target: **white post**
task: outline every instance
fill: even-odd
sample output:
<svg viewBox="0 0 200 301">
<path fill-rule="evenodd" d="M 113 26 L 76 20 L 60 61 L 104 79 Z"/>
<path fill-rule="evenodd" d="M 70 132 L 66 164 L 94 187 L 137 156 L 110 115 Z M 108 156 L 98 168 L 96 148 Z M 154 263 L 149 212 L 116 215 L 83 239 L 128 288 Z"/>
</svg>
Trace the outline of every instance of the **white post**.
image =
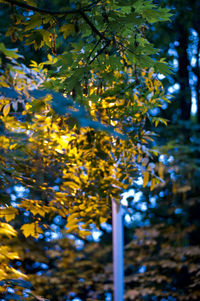
<svg viewBox="0 0 200 301">
<path fill-rule="evenodd" d="M 112 201 L 112 226 L 113 248 L 113 281 L 114 301 L 123 301 L 124 299 L 124 267 L 123 240 L 123 215 L 121 206 L 119 205 L 114 201 Z"/>
</svg>

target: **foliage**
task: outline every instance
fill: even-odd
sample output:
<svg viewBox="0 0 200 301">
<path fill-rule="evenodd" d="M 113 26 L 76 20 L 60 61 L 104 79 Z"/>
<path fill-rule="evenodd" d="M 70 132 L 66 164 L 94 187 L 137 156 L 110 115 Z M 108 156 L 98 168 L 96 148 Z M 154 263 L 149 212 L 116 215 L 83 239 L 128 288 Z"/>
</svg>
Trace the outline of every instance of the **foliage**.
<svg viewBox="0 0 200 301">
<path fill-rule="evenodd" d="M 199 162 L 199 139 L 198 135 L 193 127 L 180 124 L 175 127 L 169 127 L 165 138 L 176 136 L 176 141 L 170 142 L 162 147 L 162 154 L 156 168 L 161 176 L 165 178 L 165 182 L 156 185 L 155 189 L 151 192 L 149 186 L 144 189 L 133 186 L 136 193 L 128 197 L 128 201 L 133 211 L 132 222 L 126 229 L 125 234 L 127 243 L 125 247 L 125 277 L 126 289 L 125 300 L 180 300 L 199 300 L 199 226 L 199 173 L 200 169 Z M 101 228 L 104 233 L 101 241 L 97 243 L 85 242 L 84 248 L 77 247 L 76 243 L 67 238 L 55 240 L 51 246 L 51 249 L 46 251 L 48 259 L 47 263 L 51 268 L 34 282 L 39 295 L 45 291 L 45 295 L 56 299 L 59 294 L 62 301 L 67 290 L 75 293 L 67 295 L 71 299 L 77 297 L 83 300 L 104 300 L 112 291 L 112 256 L 111 235 Z M 187 132 L 194 139 L 189 142 L 182 133 Z M 143 191 L 138 200 L 136 194 Z"/>
<path fill-rule="evenodd" d="M 157 78 L 157 72 L 168 74 L 169 70 L 163 59 L 159 59 L 158 52 L 146 38 L 147 25 L 155 22 L 168 20 L 170 15 L 166 9 L 159 8 L 148 1 L 98 1 L 89 3 L 83 0 L 76 2 L 67 1 L 64 9 L 59 1 L 51 1 L 48 11 L 44 3 L 39 4 L 35 1 L 7 1 L 2 1 L 3 13 L 10 16 L 10 23 L 0 48 L 2 66 L 0 78 L 1 90 L 1 134 L 0 138 L 1 188 L 3 192 L 1 202 L 1 218 L 5 229 L 11 224 L 18 233 L 15 243 L 20 258 L 8 257 L 4 265 L 2 288 L 2 298 L 9 300 L 11 293 L 13 299 L 43 300 L 21 283 L 11 281 L 12 275 L 6 274 L 9 258 L 12 271 L 16 274 L 18 265 L 27 274 L 33 271 L 39 260 L 39 267 L 46 262 L 51 276 L 51 265 L 57 266 L 57 256 L 63 261 L 66 257 L 60 254 L 62 241 L 67 241 L 63 248 L 73 261 L 77 260 L 75 250 L 70 251 L 70 245 L 74 246 L 73 238 L 77 237 L 87 243 L 94 228 L 98 228 L 110 218 L 112 200 L 120 202 L 121 194 L 132 185 L 133 181 L 140 175 L 144 175 L 144 186 L 151 182 L 151 191 L 160 179 L 150 162 L 157 153 L 149 148 L 153 133 L 145 129 L 148 120 L 156 125 L 160 122 L 166 123 L 165 119 L 154 116 L 153 109 L 162 106 L 166 98 L 162 84 Z M 71 290 L 71 283 L 67 291 L 62 287 L 52 299 L 69 297 Z M 35 287 L 45 279 L 44 270 L 39 277 L 30 277 Z M 38 290 L 39 295 L 51 299 L 52 293 L 45 292 L 46 285 Z M 52 232 L 55 228 L 62 240 L 54 241 Z M 35 54 L 38 58 L 42 51 L 40 60 L 34 60 Z M 5 240 L 5 248 L 12 242 Z M 55 218 L 61 220 L 56 227 Z M 49 281 L 55 282 L 57 275 Z M 58 247 L 58 254 L 53 250 Z M 48 259 L 51 254 L 54 260 Z M 73 272 L 68 278 L 73 278 Z M 29 58 L 30 52 L 34 57 Z"/>
<path fill-rule="evenodd" d="M 173 68 L 173 74 L 164 78 L 163 83 L 166 89 L 169 89 L 171 94 L 175 95 L 175 100 L 171 102 L 171 104 L 163 108 L 159 114 L 171 121 L 175 122 L 179 119 L 184 120 L 193 120 L 200 123 L 200 96 L 199 92 L 200 74 L 199 70 L 200 66 L 199 59 L 200 44 L 199 17 L 199 12 L 200 8 L 198 0 L 191 1 L 179 0 L 175 2 L 170 0 L 163 1 L 155 0 L 154 2 L 166 7 L 170 8 L 173 15 L 170 22 L 165 22 L 158 24 L 154 24 L 151 31 L 149 31 L 150 35 L 150 39 L 154 42 L 155 46 L 162 45 L 162 55 L 164 55 L 169 63 Z"/>
<path fill-rule="evenodd" d="M 199 171 L 199 136 L 193 126 L 178 124 L 173 127 L 169 127 L 165 137 L 176 137 L 173 142 L 172 140 L 162 147 L 162 153 L 166 153 L 166 155 L 162 155 L 158 164 L 159 173 L 165 178 L 165 182 L 156 186 L 154 192 L 145 191 L 141 197 L 140 202 L 146 202 L 146 211 L 142 213 L 143 225 L 146 220 L 146 225 L 136 227 L 133 240 L 127 245 L 126 250 L 127 275 L 127 287 L 135 287 L 132 291 L 127 289 L 127 298 L 138 300 L 162 300 L 163 297 L 167 300 L 198 300 L 199 296 L 199 255 L 199 239 L 198 235 L 200 226 L 197 212 L 199 211 L 199 187 L 198 183 Z M 187 140 L 186 133 L 194 139 Z M 134 210 L 138 207 L 136 203 Z M 134 263 L 131 261 L 134 257 Z"/>
</svg>

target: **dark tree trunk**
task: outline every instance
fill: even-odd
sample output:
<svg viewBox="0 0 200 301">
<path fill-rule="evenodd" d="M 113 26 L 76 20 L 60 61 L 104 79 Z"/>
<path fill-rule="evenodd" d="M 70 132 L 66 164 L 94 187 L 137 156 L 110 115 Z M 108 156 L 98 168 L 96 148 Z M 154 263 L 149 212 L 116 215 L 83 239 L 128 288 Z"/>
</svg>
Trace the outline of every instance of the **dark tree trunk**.
<svg viewBox="0 0 200 301">
<path fill-rule="evenodd" d="M 200 10 L 200 2 L 197 0 L 193 1 L 192 2 L 192 11 L 195 12 L 193 16 L 192 25 L 196 32 L 197 32 L 198 36 L 197 52 L 196 57 L 197 61 L 196 66 L 194 69 L 194 72 L 197 78 L 196 89 L 197 108 L 197 121 L 200 125 L 200 22 L 199 18 Z"/>
<path fill-rule="evenodd" d="M 198 33 L 198 38 L 197 55 L 197 70 L 196 74 L 197 78 L 196 95 L 197 95 L 197 120 L 200 125 L 200 57 L 199 59 L 200 53 L 200 30 Z"/>
<path fill-rule="evenodd" d="M 188 68 L 190 64 L 187 51 L 188 47 L 189 34 L 188 29 L 184 28 L 181 24 L 178 26 L 179 36 L 179 47 L 177 48 L 178 54 L 178 60 L 179 64 L 178 77 L 180 80 L 179 82 L 180 86 L 180 90 L 179 97 L 181 113 L 181 119 L 184 120 L 188 120 L 190 119 L 191 111 L 191 91 L 189 83 L 189 72 Z"/>
</svg>

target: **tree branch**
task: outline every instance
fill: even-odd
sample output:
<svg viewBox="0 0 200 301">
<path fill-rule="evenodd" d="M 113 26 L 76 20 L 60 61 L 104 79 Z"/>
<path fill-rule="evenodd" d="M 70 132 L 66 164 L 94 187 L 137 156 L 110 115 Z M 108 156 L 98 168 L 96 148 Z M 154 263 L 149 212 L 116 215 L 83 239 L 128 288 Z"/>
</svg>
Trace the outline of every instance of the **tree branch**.
<svg viewBox="0 0 200 301">
<path fill-rule="evenodd" d="M 19 1 L 17 0 L 3 0 L 6 2 L 11 5 L 15 5 L 20 7 L 26 9 L 41 13 L 41 14 L 60 15 L 76 14 L 80 14 L 82 17 L 91 28 L 93 32 L 95 32 L 102 40 L 104 37 L 104 35 L 100 32 L 99 31 L 89 19 L 85 13 L 85 11 L 89 10 L 90 9 L 100 1 L 98 0 L 91 4 L 85 7 L 77 9 L 61 11 L 52 11 L 36 7 L 35 7 Z"/>
<path fill-rule="evenodd" d="M 102 54 L 105 49 L 107 48 L 111 41 L 112 40 L 107 40 L 107 41 L 103 48 L 100 49 L 95 56 L 89 63 L 89 65 L 101 54 Z"/>
<path fill-rule="evenodd" d="M 90 59 L 92 54 L 101 41 L 101 39 L 99 39 L 92 50 L 91 51 L 89 55 L 86 60 L 88 62 Z"/>
<path fill-rule="evenodd" d="M 30 10 L 41 13 L 42 14 L 59 15 L 77 14 L 80 14 L 90 9 L 94 6 L 94 3 L 91 4 L 85 7 L 79 9 L 75 9 L 62 11 L 52 11 L 36 7 L 29 5 L 25 3 L 21 2 L 17 0 L 3 0 L 9 4 L 18 6 L 22 8 Z"/>
<path fill-rule="evenodd" d="M 94 32 L 102 39 L 105 39 L 104 35 L 99 31 L 89 19 L 83 10 L 79 12 L 81 13 L 80 14 L 82 17 L 91 28 L 93 31 Z"/>
<path fill-rule="evenodd" d="M 106 47 L 110 44 L 111 40 L 105 37 L 104 33 L 101 33 L 90 20 L 85 12 L 91 9 L 100 1 L 98 0 L 89 5 L 82 8 L 70 10 L 60 11 L 52 11 L 36 7 L 30 5 L 19 1 L 17 0 L 3 0 L 6 2 L 11 5 L 15 5 L 20 7 L 26 9 L 43 14 L 47 14 L 56 16 L 57 15 L 79 14 L 85 21 L 90 27 L 94 33 L 96 33 L 100 38 L 100 39 L 94 49 L 95 49 L 101 40 L 106 40 L 106 42 L 105 46 L 101 49 L 99 51 L 95 57 L 91 60 L 89 64 L 90 64 L 104 51 Z"/>
</svg>

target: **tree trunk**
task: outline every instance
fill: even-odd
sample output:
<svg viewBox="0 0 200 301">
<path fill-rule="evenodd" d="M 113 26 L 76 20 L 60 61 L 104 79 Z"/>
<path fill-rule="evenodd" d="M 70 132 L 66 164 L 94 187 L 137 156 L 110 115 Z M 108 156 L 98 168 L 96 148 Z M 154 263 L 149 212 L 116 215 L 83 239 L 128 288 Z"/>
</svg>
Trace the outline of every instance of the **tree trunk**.
<svg viewBox="0 0 200 301">
<path fill-rule="evenodd" d="M 188 40 L 189 34 L 188 29 L 184 28 L 185 27 L 181 25 L 183 24 L 179 24 L 178 28 L 179 34 L 179 47 L 177 48 L 178 54 L 178 59 L 179 65 L 178 76 L 180 80 L 180 88 L 179 97 L 181 113 L 181 119 L 184 120 L 188 120 L 190 119 L 191 109 L 191 91 L 189 83 L 189 73 L 188 68 L 190 64 L 187 52 L 188 46 Z"/>
<path fill-rule="evenodd" d="M 191 7 L 193 12 L 195 12 L 193 16 L 192 25 L 193 29 L 194 28 L 198 35 L 197 53 L 196 56 L 197 61 L 196 63 L 196 67 L 194 68 L 194 72 L 197 78 L 196 87 L 195 86 L 196 90 L 197 108 L 197 121 L 199 125 L 200 123 L 200 56 L 200 22 L 199 18 L 200 10 L 200 4 L 198 0 L 192 1 L 192 5 Z"/>
<path fill-rule="evenodd" d="M 199 125 L 200 123 L 200 58 L 199 60 L 200 52 L 200 30 L 198 33 L 198 37 L 197 54 L 197 74 L 196 72 L 197 80 L 196 92 L 197 100 L 197 121 Z"/>
</svg>

